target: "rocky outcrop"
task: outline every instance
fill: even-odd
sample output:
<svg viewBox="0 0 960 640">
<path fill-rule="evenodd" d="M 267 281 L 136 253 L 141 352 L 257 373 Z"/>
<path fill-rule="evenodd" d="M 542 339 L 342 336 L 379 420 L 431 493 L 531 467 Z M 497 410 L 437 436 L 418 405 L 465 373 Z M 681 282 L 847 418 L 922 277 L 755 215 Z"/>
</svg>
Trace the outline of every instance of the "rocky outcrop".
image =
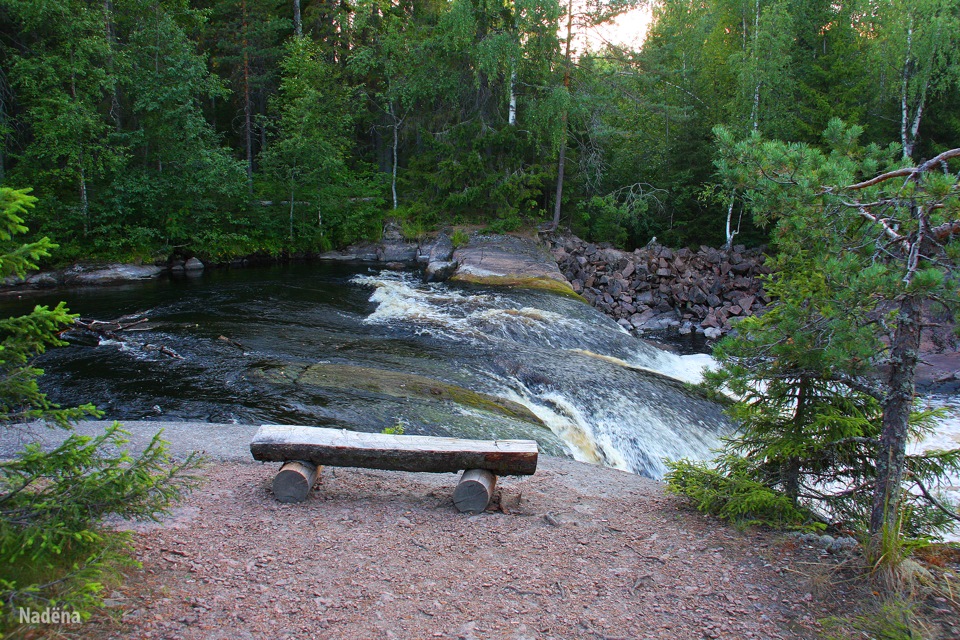
<svg viewBox="0 0 960 640">
<path fill-rule="evenodd" d="M 147 265 L 113 264 L 112 265 L 94 266 L 75 265 L 66 269 L 33 274 L 24 279 L 11 277 L 6 279 L 2 284 L 7 287 L 48 288 L 57 286 L 114 284 L 155 278 L 165 271 L 163 267 Z"/>
<path fill-rule="evenodd" d="M 184 266 L 184 270 L 188 272 L 195 271 L 200 271 L 204 270 L 205 266 L 199 259 L 195 257 L 191 257 L 185 262 Z"/>
<path fill-rule="evenodd" d="M 381 246 L 370 244 L 361 244 L 357 245 L 352 245 L 341 250 L 335 250 L 322 253 L 316 256 L 318 260 L 337 262 L 378 262 L 381 250 Z"/>
<path fill-rule="evenodd" d="M 573 237 L 553 240 L 553 255 L 572 288 L 594 306 L 616 319 L 622 327 L 637 333 L 675 329 L 683 334 L 695 331 L 714 338 L 730 330 L 738 318 L 755 315 L 769 302 L 758 276 L 769 273 L 762 252 L 738 245 L 727 251 L 702 246 L 696 251 L 686 248 L 675 250 L 655 244 L 629 252 L 589 243 Z"/>
<path fill-rule="evenodd" d="M 454 250 L 452 259 L 458 265 L 450 281 L 540 289 L 571 296 L 576 295 L 547 249 L 532 238 L 506 235 L 484 235 L 474 234 L 467 244 Z"/>
</svg>

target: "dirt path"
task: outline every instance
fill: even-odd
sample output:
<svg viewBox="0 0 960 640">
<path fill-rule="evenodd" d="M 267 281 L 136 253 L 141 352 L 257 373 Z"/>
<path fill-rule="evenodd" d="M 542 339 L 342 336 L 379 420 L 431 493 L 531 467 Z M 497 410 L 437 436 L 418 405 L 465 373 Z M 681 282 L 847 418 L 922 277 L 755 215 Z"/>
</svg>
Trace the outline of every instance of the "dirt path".
<svg viewBox="0 0 960 640">
<path fill-rule="evenodd" d="M 829 608 L 844 607 L 842 585 L 830 585 L 825 577 L 837 559 L 798 544 L 796 539 L 758 533 L 741 533 L 688 509 L 653 481 L 613 470 L 544 457 L 535 477 L 501 480 L 499 502 L 481 516 L 458 514 L 449 498 L 456 476 L 325 468 L 321 482 L 304 504 L 280 505 L 269 491 L 275 467 L 231 461 L 208 469 L 205 487 L 191 496 L 162 527 L 141 527 L 136 536 L 137 555 L 143 563 L 109 599 L 121 623 L 95 622 L 83 626 L 88 638 L 456 638 L 564 639 L 575 638 L 810 638 Z"/>
</svg>

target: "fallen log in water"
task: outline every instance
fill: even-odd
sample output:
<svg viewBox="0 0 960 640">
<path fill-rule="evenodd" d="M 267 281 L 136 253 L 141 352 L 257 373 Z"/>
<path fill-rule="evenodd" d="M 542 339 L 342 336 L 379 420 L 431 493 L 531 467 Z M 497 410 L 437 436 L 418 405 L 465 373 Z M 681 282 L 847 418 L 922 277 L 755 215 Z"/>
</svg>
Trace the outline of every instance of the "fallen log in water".
<svg viewBox="0 0 960 640">
<path fill-rule="evenodd" d="M 74 322 L 74 328 L 79 328 L 101 337 L 121 343 L 129 343 L 144 351 L 155 351 L 161 354 L 174 359 L 185 359 L 170 347 L 139 342 L 121 334 L 125 331 L 140 331 L 149 320 L 146 316 L 134 315 L 136 316 L 126 316 L 114 321 L 106 321 L 78 318 Z M 66 329 L 62 334 L 71 329 Z"/>
</svg>

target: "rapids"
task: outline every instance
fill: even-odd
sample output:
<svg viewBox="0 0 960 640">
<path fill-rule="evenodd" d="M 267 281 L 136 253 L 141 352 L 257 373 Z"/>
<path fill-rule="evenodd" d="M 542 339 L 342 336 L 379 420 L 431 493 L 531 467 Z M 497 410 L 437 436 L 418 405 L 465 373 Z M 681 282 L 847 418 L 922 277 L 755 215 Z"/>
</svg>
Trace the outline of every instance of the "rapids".
<svg viewBox="0 0 960 640">
<path fill-rule="evenodd" d="M 63 299 L 85 318 L 143 320 L 114 339 L 75 329 L 65 334 L 71 346 L 44 354 L 39 363 L 46 371 L 42 385 L 53 400 L 64 405 L 93 401 L 111 420 L 160 419 L 210 422 L 311 424 L 374 431 L 400 426 L 408 433 L 490 438 L 529 437 L 539 441 L 544 451 L 661 478 L 666 458 L 706 458 L 731 426 L 717 406 L 685 388 L 711 360 L 705 355 L 679 356 L 635 339 L 610 319 L 580 301 L 544 292 L 424 283 L 418 273 L 315 264 L 211 272 L 200 277 L 112 287 L 67 289 L 2 300 L 3 311 L 9 315 Z"/>
</svg>

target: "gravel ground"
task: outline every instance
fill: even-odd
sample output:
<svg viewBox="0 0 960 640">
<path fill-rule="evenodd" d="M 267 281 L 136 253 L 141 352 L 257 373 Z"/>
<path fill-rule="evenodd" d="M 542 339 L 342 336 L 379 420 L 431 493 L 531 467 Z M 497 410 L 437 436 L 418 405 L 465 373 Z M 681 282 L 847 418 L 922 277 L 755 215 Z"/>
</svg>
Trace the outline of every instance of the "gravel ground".
<svg viewBox="0 0 960 640">
<path fill-rule="evenodd" d="M 269 492 L 275 466 L 230 462 L 208 469 L 206 485 L 190 497 L 163 526 L 136 527 L 136 551 L 143 568 L 132 572 L 110 600 L 119 623 L 102 620 L 84 626 L 85 637 L 146 638 L 511 638 L 815 638 L 819 619 L 840 590 L 817 588 L 817 578 L 836 567 L 836 559 L 788 540 L 757 533 L 740 533 L 686 508 L 656 483 L 634 475 L 563 460 L 545 459 L 534 477 L 501 480 L 496 502 L 485 514 L 469 516 L 456 512 L 450 497 L 457 476 L 327 468 L 306 503 L 279 505 Z"/>
<path fill-rule="evenodd" d="M 494 501 L 483 515 L 458 514 L 451 501 L 457 475 L 326 468 L 308 499 L 301 504 L 279 504 L 269 489 L 278 465 L 251 462 L 248 447 L 254 426 L 130 422 L 131 448 L 141 448 L 161 425 L 176 456 L 204 445 L 212 463 L 204 469 L 205 482 L 161 523 L 122 523 L 134 532 L 134 549 L 142 567 L 128 571 L 110 591 L 106 613 L 69 632 L 69 637 L 204 639 L 290 638 L 355 639 L 589 639 L 820 638 L 820 620 L 832 615 L 850 616 L 871 603 L 870 590 L 843 568 L 857 563 L 856 558 L 832 554 L 794 538 L 764 531 L 741 532 L 696 512 L 654 480 L 602 467 L 542 456 L 534 477 L 500 479 Z M 960 637 L 955 613 L 942 597 L 940 620 L 930 637 Z M 64 434 L 32 426 L 22 438 L 43 438 L 50 447 Z M 89 422 L 79 430 L 94 435 L 108 423 Z M 0 437 L 0 458 L 15 445 L 11 438 Z"/>
</svg>

